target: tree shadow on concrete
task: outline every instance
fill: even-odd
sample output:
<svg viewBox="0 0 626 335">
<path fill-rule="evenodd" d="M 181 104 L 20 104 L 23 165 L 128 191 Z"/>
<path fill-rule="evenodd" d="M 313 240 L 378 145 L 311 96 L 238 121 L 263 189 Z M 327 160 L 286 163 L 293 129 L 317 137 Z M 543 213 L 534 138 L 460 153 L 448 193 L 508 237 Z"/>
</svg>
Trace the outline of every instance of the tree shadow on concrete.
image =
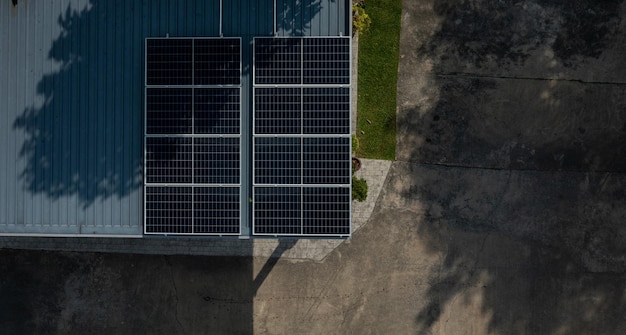
<svg viewBox="0 0 626 335">
<path fill-rule="evenodd" d="M 0 251 L 0 269 L 5 275 L 0 281 L 0 310 L 4 312 L 0 324 L 4 330 L 10 333 L 49 333 L 80 334 L 88 330 L 94 334 L 181 333 L 250 334 L 254 333 L 253 318 L 254 299 L 258 290 L 279 260 L 282 255 L 296 244 L 297 239 L 281 241 L 262 268 L 254 275 L 254 259 L 250 257 L 219 257 L 56 252 L 6 250 Z"/>
<path fill-rule="evenodd" d="M 623 209 L 626 163 L 626 123 L 623 61 L 625 8 L 622 1 L 591 2 L 521 1 L 516 3 L 481 1 L 433 1 L 433 8 L 425 9 L 405 2 L 409 17 L 423 18 L 432 10 L 432 20 L 416 28 L 419 46 L 412 45 L 400 53 L 416 55 L 415 62 L 405 61 L 406 68 L 400 69 L 398 131 L 398 159 L 405 162 L 394 164 L 388 184 L 397 184 L 398 199 L 404 198 L 416 216 L 418 234 L 431 251 L 441 257 L 441 265 L 435 270 L 424 308 L 417 311 L 416 322 L 421 333 L 448 333 L 471 326 L 477 332 L 527 334 L 617 334 L 625 331 L 626 297 L 626 229 L 623 224 L 626 214 Z M 409 70 L 414 72 L 403 78 L 402 73 Z"/>
<path fill-rule="evenodd" d="M 4 250 L 0 255 L 0 266 L 5 274 L 1 282 L 0 293 L 3 299 L 0 306 L 5 316 L 0 322 L 4 330 L 10 333 L 49 333 L 80 334 L 88 330 L 94 334 L 127 334 L 148 333 L 189 334 L 206 333 L 253 334 L 252 314 L 253 304 L 251 272 L 253 266 L 251 258 L 135 255 L 24 251 Z"/>
<path fill-rule="evenodd" d="M 500 66 L 510 64 L 521 64 L 530 56 L 528 52 L 550 44 L 556 56 L 569 65 L 573 65 L 570 60 L 579 56 L 588 57 L 598 57 L 620 31 L 622 0 L 597 1 L 579 0 L 565 2 L 554 0 L 542 0 L 509 2 L 480 0 L 469 1 L 435 0 L 432 10 L 443 20 L 435 36 L 421 47 L 421 52 L 442 55 L 442 65 L 456 57 L 461 60 L 479 67 L 494 62 Z"/>
</svg>

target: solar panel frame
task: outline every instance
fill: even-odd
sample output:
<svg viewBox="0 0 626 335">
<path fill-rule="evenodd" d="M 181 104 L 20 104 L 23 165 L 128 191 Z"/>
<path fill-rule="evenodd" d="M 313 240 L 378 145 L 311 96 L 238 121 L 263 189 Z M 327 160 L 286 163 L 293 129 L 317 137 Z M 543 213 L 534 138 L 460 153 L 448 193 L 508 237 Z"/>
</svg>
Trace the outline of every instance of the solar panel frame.
<svg viewBox="0 0 626 335">
<path fill-rule="evenodd" d="M 146 55 L 145 62 L 146 66 L 145 71 L 145 86 L 175 86 L 189 85 L 193 84 L 192 77 L 193 79 L 193 54 L 192 56 L 193 43 L 193 39 L 147 38 L 145 44 Z M 164 51 L 156 56 L 153 52 L 159 49 Z M 164 73 L 157 77 L 155 73 Z M 168 66 L 173 66 L 173 68 L 168 68 Z"/>
<path fill-rule="evenodd" d="M 253 82 L 253 86 L 273 86 L 277 87 L 284 86 L 323 86 L 321 87 L 333 86 L 348 87 L 352 86 L 351 66 L 352 64 L 352 40 L 351 36 L 301 36 L 297 37 L 287 36 L 276 36 L 272 37 L 254 37 L 253 48 L 253 64 L 252 68 Z M 300 42 L 300 55 L 298 59 L 300 63 L 297 69 L 290 67 L 291 70 L 299 75 L 292 74 L 292 79 L 275 81 L 267 80 L 258 72 L 265 70 L 265 66 L 258 69 L 259 57 L 257 54 L 257 47 L 265 41 L 273 41 L 283 43 L 296 40 Z M 337 72 L 340 69 L 343 76 L 347 76 L 347 80 L 339 80 L 337 79 L 324 81 L 323 78 L 316 80 L 305 78 L 305 71 L 313 72 L 317 68 L 309 64 L 317 63 L 328 64 L 332 63 L 332 59 L 325 59 L 321 61 L 310 59 L 305 66 L 305 45 L 311 46 L 307 51 L 312 49 L 313 42 L 325 40 L 333 40 L 343 48 L 343 59 L 341 59 L 341 66 L 335 66 L 325 70 L 321 65 L 317 67 L 329 73 Z M 286 62 L 282 59 L 278 59 L 274 64 L 291 64 L 295 66 L 296 61 Z M 336 78 L 337 74 L 329 77 Z M 299 77 L 298 81 L 293 78 Z M 311 74 L 306 77 L 311 77 Z"/>
<path fill-rule="evenodd" d="M 255 187 L 253 190 L 254 208 L 253 213 L 254 235 L 269 235 L 273 236 L 284 235 L 302 235 L 302 192 L 301 187 L 285 186 L 278 187 L 267 186 L 263 187 Z"/>
<path fill-rule="evenodd" d="M 282 84 L 293 85 L 302 83 L 302 39 L 295 38 L 256 37 L 254 40 L 253 81 L 255 85 L 264 84 Z M 271 75 L 272 71 L 276 71 L 278 68 L 281 72 L 276 75 Z M 280 53 L 280 50 L 288 50 L 288 53 Z"/>
<path fill-rule="evenodd" d="M 275 134 L 300 134 L 302 131 L 302 90 L 298 87 L 254 87 L 253 111 L 254 117 L 253 135 L 260 134 L 264 134 L 268 135 Z M 277 123 L 279 123 L 279 127 L 271 127 Z M 287 101 L 283 101 L 283 97 L 288 97 Z"/>
<path fill-rule="evenodd" d="M 302 84 L 319 84 L 323 85 L 336 84 L 342 84 L 346 85 L 350 84 L 350 72 L 351 68 L 350 55 L 350 40 L 347 38 L 304 38 L 302 45 Z M 323 48 L 322 52 L 317 51 Z"/>
<path fill-rule="evenodd" d="M 302 134 L 319 134 L 330 135 L 334 134 L 343 135 L 350 133 L 351 107 L 350 89 L 347 87 L 304 87 L 302 91 Z"/>
<path fill-rule="evenodd" d="M 242 131 L 241 126 L 241 38 L 180 38 L 180 40 L 191 41 L 192 65 L 191 80 L 173 85 L 165 85 L 149 80 L 149 72 L 146 68 L 146 101 L 148 102 L 149 92 L 192 92 L 184 96 L 190 101 L 185 104 L 185 116 L 191 121 L 185 123 L 185 128 L 168 126 L 167 118 L 155 124 L 161 128 L 152 125 L 156 120 L 149 120 L 148 103 L 144 105 L 144 165 L 146 169 L 144 177 L 144 234 L 170 235 L 241 235 L 241 163 L 242 159 L 241 144 Z M 228 67 L 221 69 L 217 66 L 209 70 L 218 72 L 223 70 L 225 82 L 196 80 L 195 45 L 197 41 L 217 41 L 217 46 L 237 44 L 237 55 L 227 55 L 230 62 Z M 175 179 L 177 169 L 173 170 L 174 177 L 168 179 L 168 174 L 152 176 L 153 171 L 169 168 L 167 157 L 161 160 L 155 159 L 168 154 L 176 156 L 177 152 L 175 143 L 185 143 L 185 149 L 184 178 Z M 179 212 L 174 208 L 159 209 L 154 206 L 166 206 L 152 203 L 151 199 L 158 202 L 159 199 L 169 199 L 181 208 Z M 160 143 L 173 143 L 174 149 L 161 153 L 156 153 L 155 145 Z M 148 46 L 151 40 L 162 40 L 162 38 L 146 38 L 146 67 L 149 56 Z M 162 223 L 159 227 L 159 222 L 167 221 L 170 217 L 174 218 L 172 228 Z M 210 204 L 205 199 L 216 200 Z M 217 59 L 224 56 L 217 52 Z M 181 196 L 185 201 L 177 201 Z M 161 212 L 164 217 L 157 217 Z M 233 65 L 237 60 L 238 66 Z"/>
<path fill-rule="evenodd" d="M 153 135 L 159 135 L 191 134 L 193 130 L 192 128 L 193 96 L 193 89 L 186 87 L 148 87 L 145 89 L 146 103 L 146 134 Z"/>
<path fill-rule="evenodd" d="M 144 234 L 192 234 L 193 230 L 192 225 L 192 192 L 193 188 L 189 186 L 145 186 L 145 215 Z"/>
<path fill-rule="evenodd" d="M 306 235 L 349 235 L 351 227 L 350 221 L 351 211 L 351 187 L 302 187 L 302 233 Z"/>
<path fill-rule="evenodd" d="M 236 235 L 240 234 L 241 226 L 240 214 L 241 200 L 241 193 L 239 187 L 194 187 L 194 201 L 193 226 L 195 234 L 231 234 Z"/>
<path fill-rule="evenodd" d="M 197 86 L 224 85 L 241 85 L 241 54 L 241 39 L 231 38 L 195 38 L 194 43 L 193 58 L 194 64 L 193 84 Z M 217 43 L 201 45 L 209 41 Z M 236 40 L 238 43 L 231 43 Z M 237 57 L 234 57 L 235 54 L 235 50 Z M 230 50 L 231 52 L 225 52 Z"/>
<path fill-rule="evenodd" d="M 199 135 L 241 135 L 241 88 L 219 87 L 198 87 L 194 88 L 193 105 L 193 133 Z M 224 117 L 217 119 L 201 115 L 203 113 L 217 112 Z M 206 106 L 222 106 L 222 108 L 205 110 L 200 108 Z M 219 99 L 216 101 L 211 99 Z"/>
<path fill-rule="evenodd" d="M 301 47 L 300 81 L 285 83 L 279 76 L 277 81 L 265 80 L 272 75 L 263 74 L 257 68 L 257 44 L 259 40 L 265 41 L 272 38 L 254 38 L 255 51 L 253 55 L 253 175 L 252 195 L 253 199 L 252 230 L 254 235 L 278 237 L 283 236 L 348 238 L 352 233 L 351 210 L 351 133 L 350 129 L 351 113 L 350 95 L 351 87 L 351 41 L 349 37 L 274 37 L 275 40 L 298 39 Z M 305 74 L 305 61 L 304 44 L 313 45 L 325 39 L 332 39 L 329 44 L 342 44 L 345 57 L 341 58 L 342 64 L 334 69 L 331 63 L 325 71 L 337 70 L 344 78 L 328 80 L 315 80 L 311 74 Z M 267 146 L 285 141 L 299 141 L 300 145 L 300 162 L 291 163 L 299 167 L 299 174 L 290 174 L 285 180 L 283 167 L 291 158 L 281 156 L 280 144 L 275 148 L 276 154 L 268 153 Z M 293 99 L 300 102 L 298 110 L 289 110 L 294 115 L 299 115 L 299 119 L 286 126 L 300 123 L 300 130 L 284 129 L 284 120 L 269 125 L 262 123 L 271 118 L 263 114 L 269 111 L 280 116 L 281 104 L 290 104 L 295 91 L 299 92 L 299 99 Z M 289 215 L 289 220 L 268 215 L 269 208 L 277 213 L 293 205 L 291 193 L 298 190 L 300 215 Z M 320 201 L 326 195 L 340 203 L 327 203 Z M 273 174 L 259 176 L 260 170 L 277 171 Z M 309 64 L 307 68 L 313 73 L 316 67 Z M 321 190 L 322 195 L 314 195 L 312 190 Z M 281 202 L 280 196 L 284 196 L 291 200 Z M 273 93 L 278 93 L 271 99 L 264 100 Z M 293 228 L 294 222 L 299 223 L 299 229 Z M 286 98 L 279 92 L 290 92 Z M 267 161 L 279 163 L 268 166 Z M 268 193 L 275 192 L 274 197 L 268 197 Z"/>
</svg>

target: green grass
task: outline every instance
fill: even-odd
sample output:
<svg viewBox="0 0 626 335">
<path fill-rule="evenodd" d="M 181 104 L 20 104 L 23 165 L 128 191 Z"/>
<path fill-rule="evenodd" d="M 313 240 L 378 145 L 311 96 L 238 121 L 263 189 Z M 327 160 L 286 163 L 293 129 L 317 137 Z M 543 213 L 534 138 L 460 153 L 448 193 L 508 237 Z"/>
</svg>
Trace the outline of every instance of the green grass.
<svg viewBox="0 0 626 335">
<path fill-rule="evenodd" d="M 358 85 L 358 112 L 356 133 L 360 144 L 357 154 L 359 157 L 390 160 L 395 159 L 396 132 L 396 112 L 397 78 L 399 43 L 401 8 L 401 0 L 365 0 L 365 10 L 372 20 L 370 29 L 359 35 Z"/>
</svg>

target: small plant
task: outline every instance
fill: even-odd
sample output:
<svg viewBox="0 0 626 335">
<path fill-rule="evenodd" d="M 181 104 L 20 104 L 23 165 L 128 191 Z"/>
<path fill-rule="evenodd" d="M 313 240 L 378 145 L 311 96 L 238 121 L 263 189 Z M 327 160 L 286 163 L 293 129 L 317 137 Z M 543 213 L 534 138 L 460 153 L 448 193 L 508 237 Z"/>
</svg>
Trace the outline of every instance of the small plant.
<svg viewBox="0 0 626 335">
<path fill-rule="evenodd" d="M 357 201 L 362 202 L 367 198 L 368 191 L 368 187 L 367 182 L 365 179 L 352 176 L 352 199 Z"/>
<path fill-rule="evenodd" d="M 367 13 L 366 13 L 364 8 L 363 1 L 358 1 L 352 4 L 352 25 L 353 29 L 352 34 L 356 34 L 357 32 L 361 33 L 367 30 L 371 24 L 371 19 Z"/>
<path fill-rule="evenodd" d="M 352 137 L 352 153 L 355 154 L 359 147 L 359 142 L 357 136 L 353 134 Z"/>
</svg>

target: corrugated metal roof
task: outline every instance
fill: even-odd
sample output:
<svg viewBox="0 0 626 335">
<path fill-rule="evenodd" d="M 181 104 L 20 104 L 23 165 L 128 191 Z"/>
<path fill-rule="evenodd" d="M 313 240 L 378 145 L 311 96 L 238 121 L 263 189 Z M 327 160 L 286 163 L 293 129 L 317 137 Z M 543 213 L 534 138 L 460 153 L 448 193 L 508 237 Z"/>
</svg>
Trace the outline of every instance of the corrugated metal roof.
<svg viewBox="0 0 626 335">
<path fill-rule="evenodd" d="M 349 26 L 350 25 L 348 13 L 351 13 L 350 5 L 351 1 L 335 0 L 322 1 L 282 0 L 276 0 L 276 19 L 277 33 L 280 36 L 347 36 L 351 33 Z"/>
<path fill-rule="evenodd" d="M 143 230 L 142 158 L 144 77 L 144 41 L 146 37 L 167 36 L 220 36 L 220 2 L 216 0 L 152 0 L 148 1 L 82 0 L 21 1 L 14 7 L 9 0 L 0 3 L 0 155 L 0 234 L 83 234 L 140 235 Z M 277 35 L 333 36 L 348 32 L 348 17 L 339 15 L 349 4 L 349 0 L 276 0 Z M 251 64 L 251 50 L 252 36 L 271 36 L 274 28 L 274 2 L 270 0 L 223 0 L 221 33 L 225 36 L 242 36 L 243 64 Z M 242 105 L 242 115 L 251 115 L 249 68 L 244 70 L 242 100 L 249 103 Z M 242 151 L 249 154 L 248 142 L 244 137 Z M 249 120 L 244 116 L 241 126 L 249 130 Z M 243 219 L 250 215 L 246 207 Z"/>
</svg>

